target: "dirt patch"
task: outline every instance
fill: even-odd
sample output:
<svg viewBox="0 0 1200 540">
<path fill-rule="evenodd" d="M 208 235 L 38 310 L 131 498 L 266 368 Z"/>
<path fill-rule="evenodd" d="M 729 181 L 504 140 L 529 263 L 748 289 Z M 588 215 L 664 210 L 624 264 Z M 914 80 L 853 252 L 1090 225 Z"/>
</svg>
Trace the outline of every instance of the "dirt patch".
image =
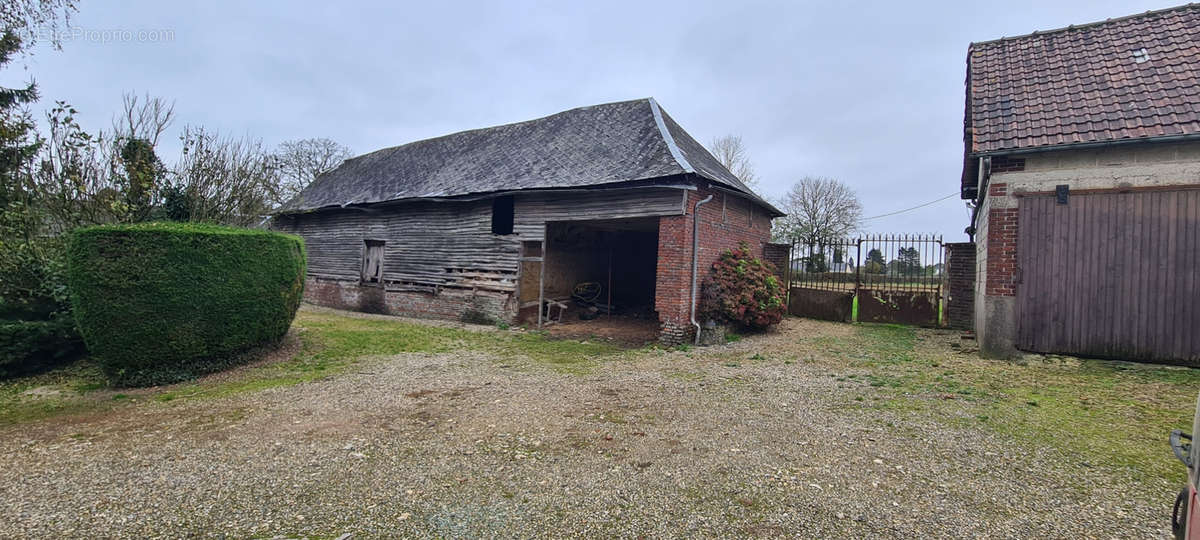
<svg viewBox="0 0 1200 540">
<path fill-rule="evenodd" d="M 545 327 L 549 334 L 557 338 L 605 341 L 625 346 L 638 347 L 657 341 L 660 329 L 659 323 L 653 319 L 616 316 L 610 317 L 601 314 L 598 318 L 589 321 L 579 320 L 578 318 L 564 317 L 563 322 Z"/>
</svg>

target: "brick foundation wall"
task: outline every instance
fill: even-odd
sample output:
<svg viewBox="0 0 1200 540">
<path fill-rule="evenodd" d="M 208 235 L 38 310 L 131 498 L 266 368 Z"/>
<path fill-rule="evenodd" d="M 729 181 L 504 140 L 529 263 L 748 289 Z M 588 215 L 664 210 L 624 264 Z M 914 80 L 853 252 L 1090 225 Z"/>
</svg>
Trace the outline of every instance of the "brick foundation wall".
<svg viewBox="0 0 1200 540">
<path fill-rule="evenodd" d="M 946 243 L 946 254 L 948 285 L 948 291 L 945 314 L 947 326 L 957 329 L 970 330 L 974 328 L 975 277 L 976 247 L 974 243 Z"/>
<path fill-rule="evenodd" d="M 753 253 L 761 257 L 770 238 L 770 220 L 763 210 L 743 199 L 705 188 L 688 193 L 685 209 L 686 215 L 660 218 L 655 306 L 661 323 L 660 344 L 673 345 L 685 342 L 694 337 L 694 329 L 690 324 L 691 306 L 691 269 L 693 214 L 696 203 L 712 194 L 713 199 L 700 208 L 699 253 L 697 260 L 697 280 L 698 286 L 709 273 L 713 264 L 724 250 L 737 247 L 740 242 L 746 242 Z"/>
<path fill-rule="evenodd" d="M 357 282 L 316 278 L 309 277 L 306 282 L 305 300 L 321 306 L 354 311 L 411 317 L 486 323 L 488 318 L 495 322 L 511 322 L 515 315 L 510 308 L 510 295 L 496 292 L 443 289 L 438 292 L 386 291 L 378 287 L 361 285 Z"/>
</svg>

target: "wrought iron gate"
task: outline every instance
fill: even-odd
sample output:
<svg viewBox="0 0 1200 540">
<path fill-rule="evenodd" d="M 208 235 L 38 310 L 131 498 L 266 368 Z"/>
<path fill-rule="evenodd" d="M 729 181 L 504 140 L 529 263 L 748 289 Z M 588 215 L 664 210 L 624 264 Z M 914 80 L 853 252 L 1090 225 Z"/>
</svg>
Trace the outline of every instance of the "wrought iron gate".
<svg viewBox="0 0 1200 540">
<path fill-rule="evenodd" d="M 790 264 L 789 312 L 794 315 L 839 321 L 884 322 L 930 326 L 940 325 L 945 273 L 943 238 L 936 235 L 868 235 L 855 238 L 811 238 L 794 240 Z"/>
</svg>

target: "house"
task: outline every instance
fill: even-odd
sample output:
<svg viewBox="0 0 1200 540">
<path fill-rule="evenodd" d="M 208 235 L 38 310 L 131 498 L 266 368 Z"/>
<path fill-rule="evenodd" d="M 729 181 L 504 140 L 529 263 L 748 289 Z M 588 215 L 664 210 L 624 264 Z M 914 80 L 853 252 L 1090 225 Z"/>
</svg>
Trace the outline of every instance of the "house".
<svg viewBox="0 0 1200 540">
<path fill-rule="evenodd" d="M 1022 351 L 1200 364 L 1200 177 L 1200 4 L 1186 6 L 969 45 L 961 196 L 975 207 L 968 231 L 975 239 L 974 327 L 983 353 L 1001 358 Z"/>
<path fill-rule="evenodd" d="M 722 251 L 745 242 L 761 255 L 770 238 L 771 219 L 783 214 L 744 185 L 674 121 L 652 98 L 577 108 L 535 120 L 462 132 L 380 150 L 351 159 L 320 177 L 278 212 L 272 227 L 304 237 L 308 253 L 307 299 L 317 304 L 353 310 L 446 319 L 542 323 L 561 314 L 557 308 L 570 306 L 575 289 L 585 283 L 596 304 L 656 318 L 663 343 L 678 343 L 692 335 L 693 279 L 701 281 Z"/>
</svg>

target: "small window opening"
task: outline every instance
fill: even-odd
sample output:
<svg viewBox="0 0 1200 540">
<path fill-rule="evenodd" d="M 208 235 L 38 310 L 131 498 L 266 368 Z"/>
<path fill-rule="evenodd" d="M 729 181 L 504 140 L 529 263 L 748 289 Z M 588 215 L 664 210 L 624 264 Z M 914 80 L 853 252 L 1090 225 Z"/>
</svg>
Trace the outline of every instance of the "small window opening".
<svg viewBox="0 0 1200 540">
<path fill-rule="evenodd" d="M 1132 53 L 1135 63 L 1142 63 L 1146 62 L 1150 60 L 1150 56 L 1146 48 L 1141 48 L 1132 51 Z"/>
<path fill-rule="evenodd" d="M 508 235 L 513 233 L 514 223 L 514 196 L 504 196 L 493 199 L 491 230 L 493 234 L 502 235 Z"/>
<path fill-rule="evenodd" d="M 385 241 L 379 240 L 364 240 L 363 260 L 362 264 L 361 277 L 363 283 L 381 283 Z"/>
</svg>

